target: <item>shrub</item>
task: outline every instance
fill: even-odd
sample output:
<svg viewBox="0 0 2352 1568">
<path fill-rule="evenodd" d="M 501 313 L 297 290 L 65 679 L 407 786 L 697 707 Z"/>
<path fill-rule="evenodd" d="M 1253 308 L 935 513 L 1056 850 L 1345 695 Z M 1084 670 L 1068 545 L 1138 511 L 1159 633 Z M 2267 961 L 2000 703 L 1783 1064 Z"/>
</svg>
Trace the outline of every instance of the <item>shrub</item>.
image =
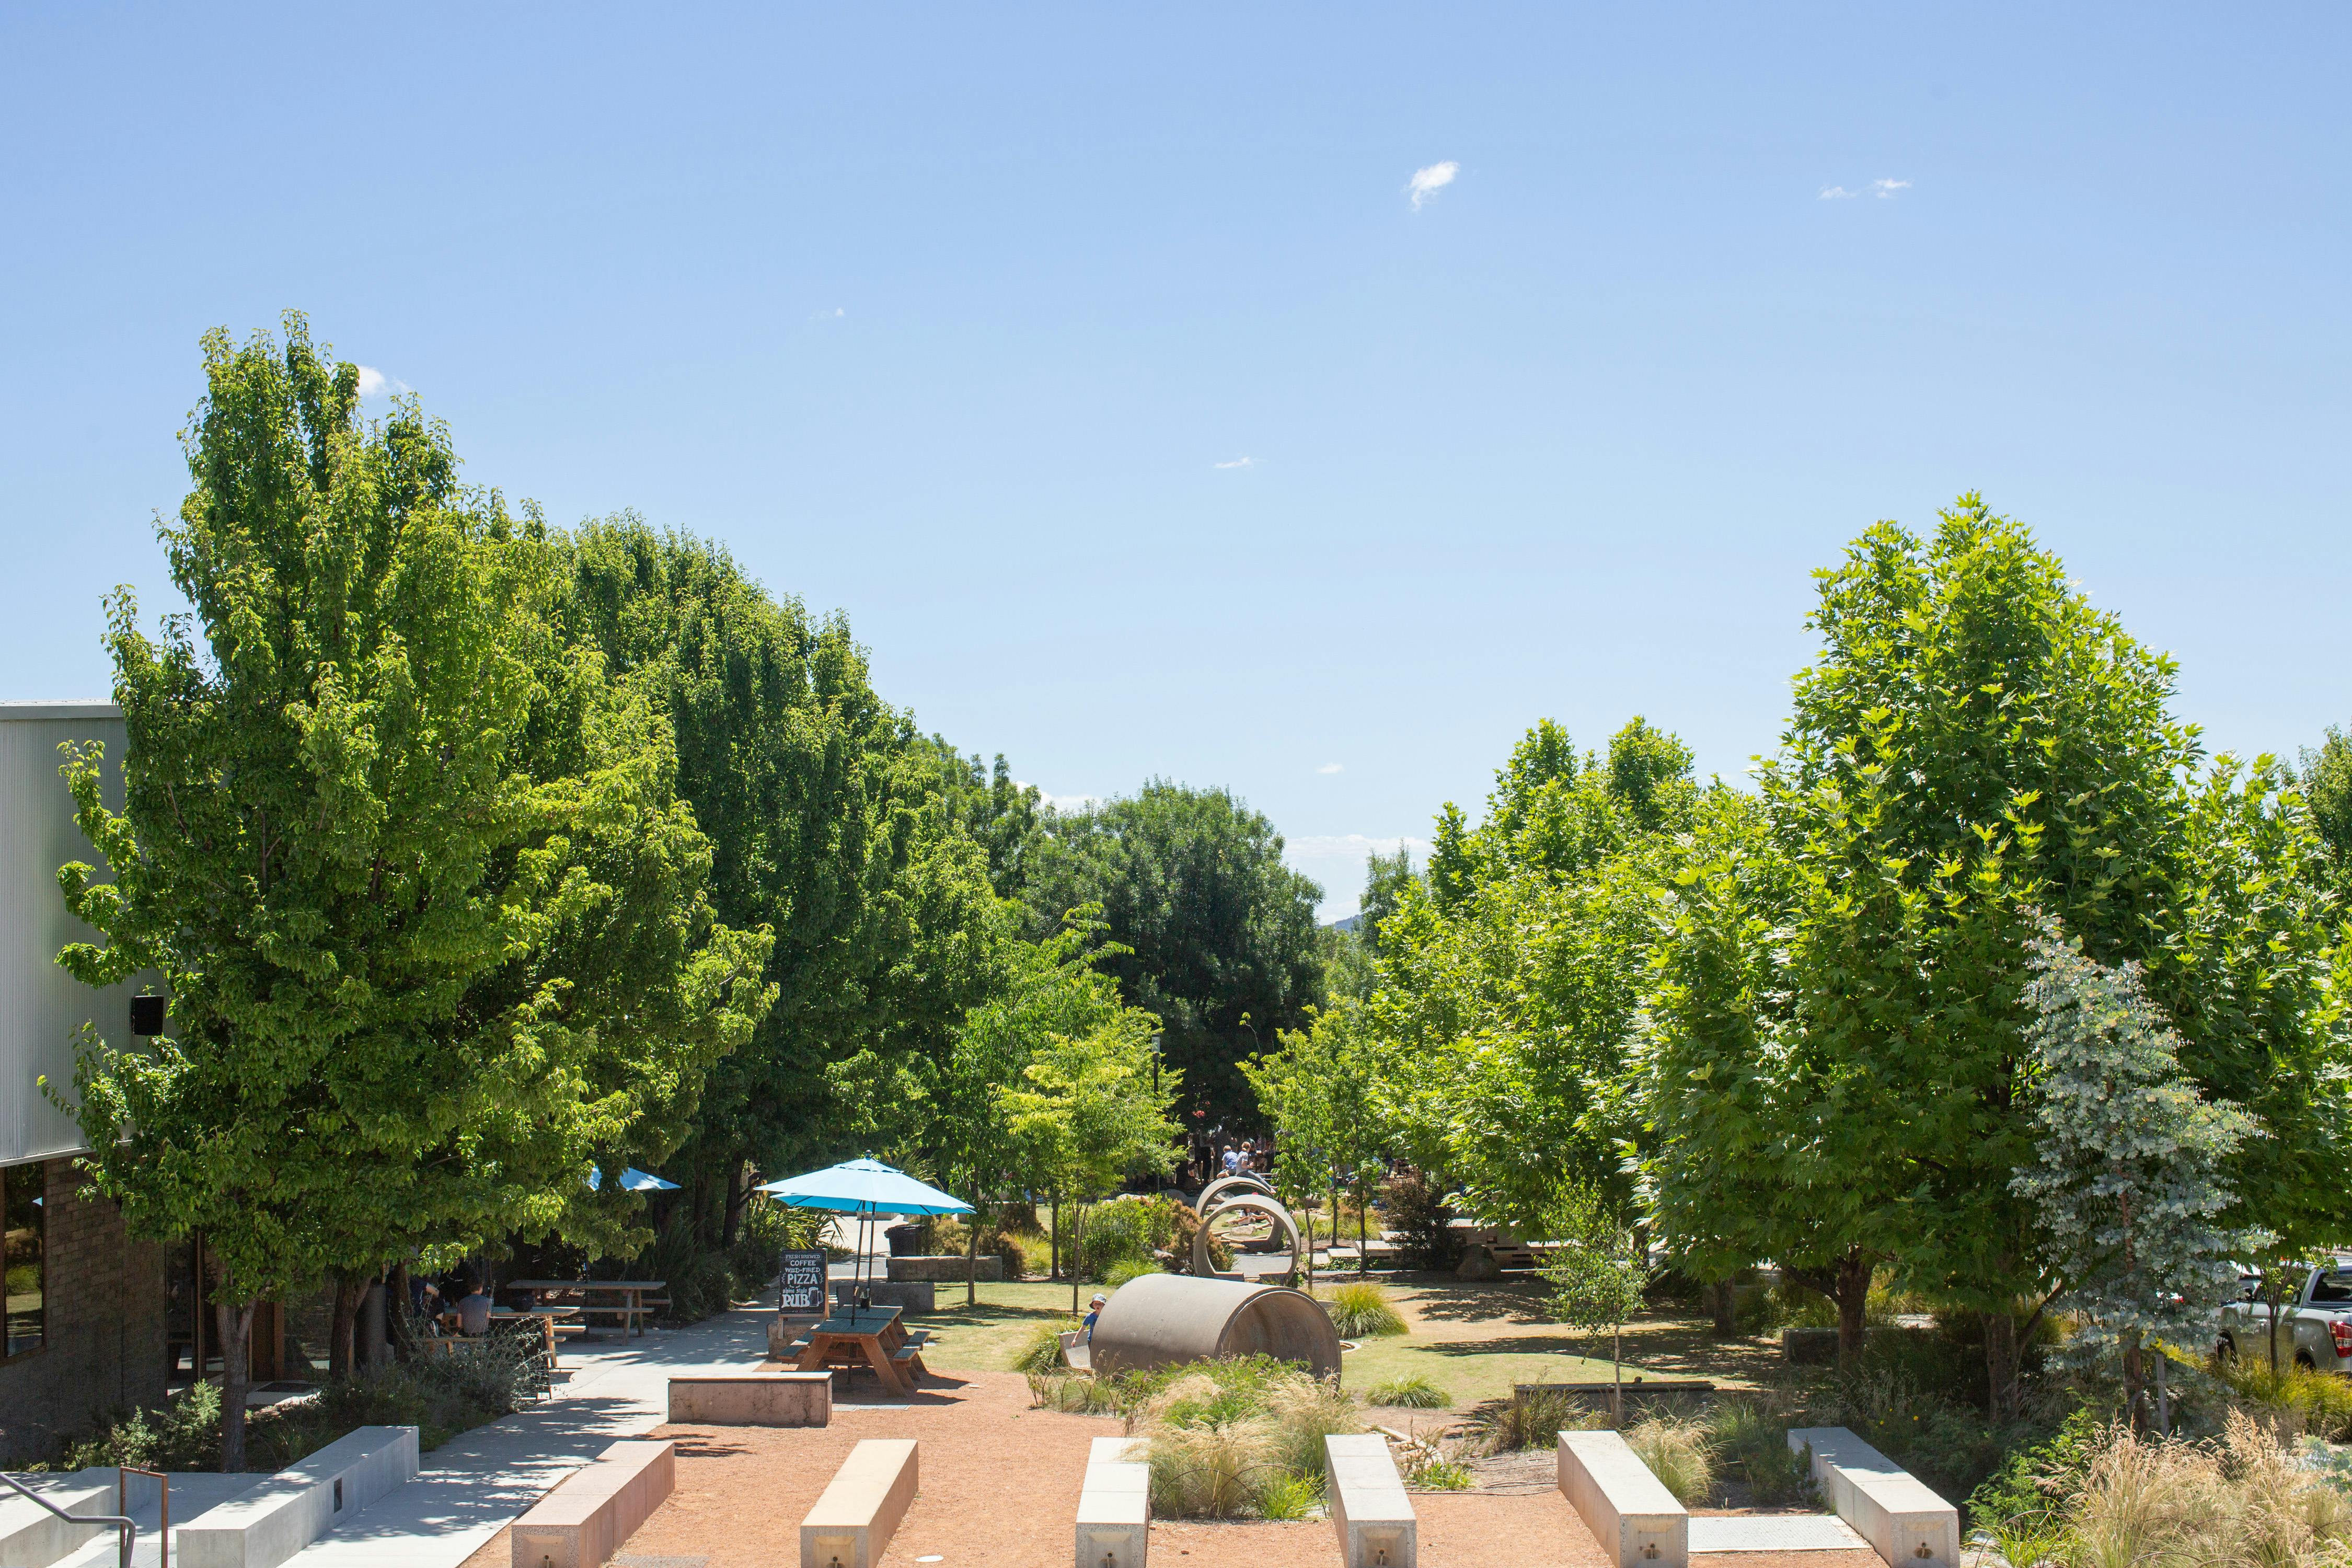
<svg viewBox="0 0 2352 1568">
<path fill-rule="evenodd" d="M 1418 1489 L 1434 1491 L 1452 1491 L 1467 1489 L 1475 1484 L 1475 1478 L 1466 1466 L 1457 1461 L 1444 1458 L 1433 1458 L 1409 1468 L 1402 1478 L 1406 1485 Z"/>
<path fill-rule="evenodd" d="M 1155 1227 L 1161 1232 L 1161 1243 L 1172 1230 L 1172 1224 L 1151 1200 L 1125 1198 L 1093 1205 L 1083 1216 L 1076 1266 L 1080 1279 L 1104 1280 L 1118 1264 L 1153 1261 Z"/>
<path fill-rule="evenodd" d="M 1717 1453 L 1726 1468 L 1745 1483 L 1755 1504 L 1770 1506 L 1803 1500 L 1813 1489 L 1804 1456 L 1790 1450 L 1787 1442 L 1788 1424 L 1770 1419 L 1754 1404 L 1738 1402 L 1717 1405 L 1711 1415 L 1711 1436 Z"/>
<path fill-rule="evenodd" d="M 1048 1374 L 1061 1370 L 1063 1365 L 1059 1333 L 1081 1327 L 1080 1320 L 1065 1318 L 1041 1323 L 1033 1329 L 1013 1358 L 1013 1370 L 1032 1374 Z"/>
<path fill-rule="evenodd" d="M 1327 1487 L 1320 1477 L 1285 1475 L 1269 1485 L 1260 1498 L 1259 1517 L 1271 1521 L 1293 1521 L 1308 1519 L 1315 1510 L 1324 1505 Z"/>
<path fill-rule="evenodd" d="M 1103 1281 L 1113 1292 L 1135 1279 L 1164 1272 L 1156 1259 L 1127 1259 L 1112 1267 L 1108 1272 Z"/>
<path fill-rule="evenodd" d="M 2284 1362 L 2273 1373 L 2264 1354 L 2221 1359 L 2215 1367 L 2216 1374 L 2238 1397 L 2269 1412 L 2293 1414 L 2306 1431 L 2336 1443 L 2352 1439 L 2352 1380 Z"/>
<path fill-rule="evenodd" d="M 1970 1523 L 1993 1528 L 2048 1519 L 2067 1497 L 2077 1491 L 2103 1439 L 2103 1426 L 2088 1409 L 2077 1409 L 2065 1419 L 2056 1434 L 2041 1443 L 2019 1448 L 2008 1455 L 2000 1467 L 1969 1494 L 1967 1504 Z"/>
<path fill-rule="evenodd" d="M 131 1409 L 108 1418 L 108 1425 L 93 1437 L 68 1442 L 61 1454 L 61 1468 L 69 1470 L 100 1467 L 123 1466 L 169 1471 L 217 1468 L 221 1390 L 215 1384 L 198 1382 L 173 1395 L 162 1407 Z"/>
<path fill-rule="evenodd" d="M 1352 1338 L 1402 1334 L 1409 1330 L 1381 1286 L 1369 1282 L 1342 1283 L 1331 1291 L 1327 1309 L 1332 1323 L 1342 1337 Z"/>
<path fill-rule="evenodd" d="M 1382 1199 L 1391 1227 L 1398 1233 L 1401 1260 L 1407 1268 L 1436 1271 L 1450 1271 L 1461 1261 L 1461 1243 L 1447 1223 L 1454 1216 L 1439 1191 L 1418 1171 L 1408 1171 L 1389 1182 Z"/>
<path fill-rule="evenodd" d="M 1437 1409 L 1449 1407 L 1452 1403 L 1450 1394 L 1424 1375 L 1412 1374 L 1373 1385 L 1365 1397 L 1370 1405 L 1402 1408 Z"/>
<path fill-rule="evenodd" d="M 1560 1430 L 1591 1429 L 1608 1425 L 1607 1412 L 1589 1409 L 1575 1396 L 1563 1390 L 1538 1386 L 1517 1391 L 1507 1400 L 1490 1402 L 1473 1414 L 1468 1424 L 1488 1454 L 1552 1447 Z"/>
<path fill-rule="evenodd" d="M 1624 1435 L 1625 1442 L 1676 1499 L 1687 1507 L 1702 1503 L 1712 1490 L 1714 1480 L 1714 1447 L 1707 1429 L 1695 1420 L 1664 1415 L 1652 1415 L 1635 1424 Z"/>
</svg>

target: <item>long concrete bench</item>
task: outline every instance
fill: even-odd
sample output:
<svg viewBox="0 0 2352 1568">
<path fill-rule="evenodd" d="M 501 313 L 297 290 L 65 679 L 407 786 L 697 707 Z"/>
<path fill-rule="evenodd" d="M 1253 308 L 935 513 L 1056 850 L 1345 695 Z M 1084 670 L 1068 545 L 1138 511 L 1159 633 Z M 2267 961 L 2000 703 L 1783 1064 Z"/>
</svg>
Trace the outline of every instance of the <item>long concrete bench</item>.
<svg viewBox="0 0 2352 1568">
<path fill-rule="evenodd" d="M 1792 1452 L 1811 1451 L 1812 1478 L 1832 1511 L 1853 1527 L 1885 1561 L 1900 1568 L 1959 1568 L 1959 1531 L 1956 1507 L 1844 1427 L 1791 1429 L 1787 1437 Z"/>
<path fill-rule="evenodd" d="M 671 1424 L 793 1427 L 824 1427 L 830 1423 L 832 1375 L 826 1371 L 790 1372 L 723 1375 L 673 1376 L 668 1380 L 667 1419 Z"/>
<path fill-rule="evenodd" d="M 118 1534 L 112 1527 L 71 1524 L 8 1489 L 0 1487 L 0 1568 L 36 1568 L 54 1563 L 101 1535 L 112 1542 Z M 79 1470 L 70 1477 L 25 1476 L 17 1478 L 58 1509 L 75 1515 L 111 1515 L 117 1512 L 116 1470 L 106 1468 Z"/>
<path fill-rule="evenodd" d="M 614 1443 L 587 1466 L 563 1479 L 510 1527 L 512 1568 L 601 1568 L 672 1492 L 675 1479 L 675 1446 L 672 1442 L 636 1438 Z"/>
<path fill-rule="evenodd" d="M 937 1283 L 965 1283 L 969 1268 L 979 1282 L 1002 1282 L 1003 1260 L 1000 1255 L 987 1254 L 971 1260 L 961 1255 L 896 1257 L 887 1259 L 887 1279 L 893 1282 L 927 1281 Z"/>
<path fill-rule="evenodd" d="M 804 1519 L 800 1529 L 800 1568 L 873 1568 L 919 1490 L 918 1442 L 913 1439 L 864 1439 L 857 1444 Z"/>
<path fill-rule="evenodd" d="M 243 1494 L 173 1529 L 174 1561 L 185 1568 L 274 1568 L 371 1503 L 415 1478 L 420 1463 L 416 1426 L 362 1426 L 291 1466 L 260 1480 Z"/>
<path fill-rule="evenodd" d="M 1143 1568 L 1147 1559 L 1150 1519 L 1150 1472 L 1148 1463 L 1128 1458 L 1130 1451 L 1141 1452 L 1141 1444 L 1128 1437 L 1096 1437 L 1092 1441 L 1076 1521 L 1076 1568 Z"/>
<path fill-rule="evenodd" d="M 1622 1568 L 1654 1565 L 1657 1568 L 1686 1568 L 1689 1556 L 1689 1516 L 1685 1510 L 1615 1430 L 1577 1431 L 1558 1433 L 1558 1488 L 1586 1524 L 1605 1554 Z"/>
<path fill-rule="evenodd" d="M 1377 1434 L 1327 1435 L 1325 1441 L 1329 1476 L 1328 1510 L 1337 1533 L 1344 1568 L 1415 1568 L 1417 1562 L 1417 1518 L 1396 1470 L 1386 1440 Z"/>
</svg>

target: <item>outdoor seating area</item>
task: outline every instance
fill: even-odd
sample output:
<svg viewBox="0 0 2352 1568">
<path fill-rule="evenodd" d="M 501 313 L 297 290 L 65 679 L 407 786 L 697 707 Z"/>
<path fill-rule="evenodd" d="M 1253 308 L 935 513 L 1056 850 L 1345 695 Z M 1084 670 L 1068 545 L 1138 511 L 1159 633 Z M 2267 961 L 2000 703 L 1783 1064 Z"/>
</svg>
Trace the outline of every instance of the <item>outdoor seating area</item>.
<svg viewBox="0 0 2352 1568">
<path fill-rule="evenodd" d="M 641 1336 L 658 1310 L 669 1305 L 664 1280 L 519 1279 L 505 1282 L 509 1292 L 528 1292 L 537 1303 L 526 1311 L 555 1311 L 567 1317 L 575 1315 L 592 1331 L 601 1324 L 615 1328 L 625 1336 Z M 548 1305 L 548 1298 L 557 1298 L 554 1306 Z"/>
</svg>

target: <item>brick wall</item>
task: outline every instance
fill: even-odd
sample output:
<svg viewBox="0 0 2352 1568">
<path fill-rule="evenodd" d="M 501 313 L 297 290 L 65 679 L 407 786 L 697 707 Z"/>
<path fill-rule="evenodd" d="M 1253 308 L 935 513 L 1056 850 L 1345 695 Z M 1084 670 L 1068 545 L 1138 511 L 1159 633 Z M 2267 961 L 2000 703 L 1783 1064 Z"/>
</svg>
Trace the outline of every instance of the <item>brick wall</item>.
<svg viewBox="0 0 2352 1568">
<path fill-rule="evenodd" d="M 60 1436 L 86 1434 L 107 1411 L 126 1405 L 160 1403 L 165 1392 L 164 1258 L 161 1247 L 127 1238 L 116 1205 L 105 1201 L 84 1203 L 74 1195 L 79 1178 L 71 1160 L 48 1161 L 45 1173 L 46 1326 L 43 1348 L 0 1364 L 0 1465 L 47 1458 Z M 14 1167 L 10 1180 L 24 1180 L 26 1167 Z"/>
</svg>

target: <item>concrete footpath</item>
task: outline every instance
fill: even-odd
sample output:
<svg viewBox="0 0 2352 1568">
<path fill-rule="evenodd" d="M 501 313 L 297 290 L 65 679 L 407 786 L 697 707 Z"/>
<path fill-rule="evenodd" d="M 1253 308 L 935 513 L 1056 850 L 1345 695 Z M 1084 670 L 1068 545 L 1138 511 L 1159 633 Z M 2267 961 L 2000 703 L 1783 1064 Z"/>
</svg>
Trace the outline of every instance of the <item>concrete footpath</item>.
<svg viewBox="0 0 2352 1568">
<path fill-rule="evenodd" d="M 455 1568 L 567 1475 L 585 1464 L 614 1439 L 647 1432 L 666 1420 L 667 1380 L 673 1374 L 747 1369 L 764 1358 L 766 1312 L 739 1310 L 681 1330 L 566 1351 L 562 1361 L 572 1375 L 542 1403 L 457 1436 L 424 1458 L 419 1477 L 359 1513 L 289 1561 L 305 1568 Z"/>
</svg>

